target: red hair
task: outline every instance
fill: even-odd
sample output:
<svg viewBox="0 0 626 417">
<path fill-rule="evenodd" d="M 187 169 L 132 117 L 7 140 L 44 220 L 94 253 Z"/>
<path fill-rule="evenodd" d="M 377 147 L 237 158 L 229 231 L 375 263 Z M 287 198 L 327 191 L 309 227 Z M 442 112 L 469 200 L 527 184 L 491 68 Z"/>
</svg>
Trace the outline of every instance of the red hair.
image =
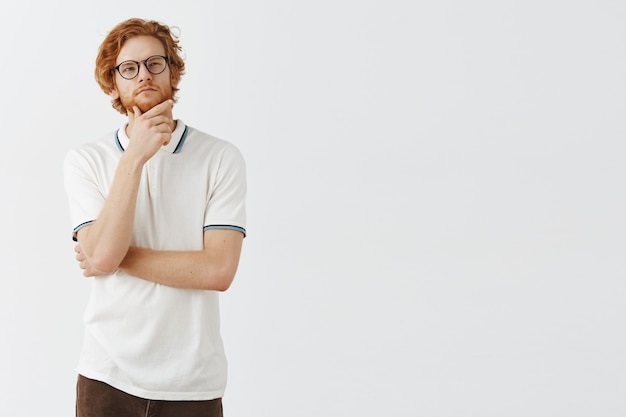
<svg viewBox="0 0 626 417">
<path fill-rule="evenodd" d="M 166 25 L 155 21 L 133 18 L 120 23 L 110 31 L 100 46 L 96 60 L 95 77 L 101 89 L 107 94 L 115 89 L 115 67 L 117 58 L 125 42 L 130 39 L 137 36 L 151 36 L 157 39 L 163 44 L 168 61 L 172 81 L 176 83 L 180 80 L 185 70 L 185 64 L 180 54 L 182 50 L 179 44 L 178 36 Z M 113 108 L 125 115 L 127 112 L 119 98 L 112 101 Z M 179 89 L 173 87 L 173 100 L 177 100 L 175 95 Z"/>
</svg>

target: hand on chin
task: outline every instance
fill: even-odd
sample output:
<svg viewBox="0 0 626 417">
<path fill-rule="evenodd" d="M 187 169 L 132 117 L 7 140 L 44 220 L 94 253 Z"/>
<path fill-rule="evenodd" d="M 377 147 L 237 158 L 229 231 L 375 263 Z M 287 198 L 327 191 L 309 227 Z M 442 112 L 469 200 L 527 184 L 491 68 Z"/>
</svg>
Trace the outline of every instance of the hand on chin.
<svg viewBox="0 0 626 417">
<path fill-rule="evenodd" d="M 150 98 L 152 99 L 144 98 L 146 99 L 133 100 L 127 108 L 127 109 L 131 109 L 130 112 L 134 106 L 138 107 L 142 113 L 146 113 L 147 111 L 151 109 L 155 106 L 159 104 L 165 100 L 160 100 L 156 98 Z"/>
</svg>

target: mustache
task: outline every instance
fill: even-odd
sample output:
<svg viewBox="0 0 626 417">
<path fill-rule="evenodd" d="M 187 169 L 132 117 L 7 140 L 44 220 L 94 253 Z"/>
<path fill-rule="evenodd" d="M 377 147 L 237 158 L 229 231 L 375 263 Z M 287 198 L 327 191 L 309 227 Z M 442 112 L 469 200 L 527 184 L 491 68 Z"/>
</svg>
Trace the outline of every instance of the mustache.
<svg viewBox="0 0 626 417">
<path fill-rule="evenodd" d="M 134 91 L 134 93 L 135 95 L 140 93 L 143 91 L 148 90 L 152 90 L 159 91 L 159 89 L 155 86 L 151 84 L 146 84 L 139 87 Z"/>
</svg>

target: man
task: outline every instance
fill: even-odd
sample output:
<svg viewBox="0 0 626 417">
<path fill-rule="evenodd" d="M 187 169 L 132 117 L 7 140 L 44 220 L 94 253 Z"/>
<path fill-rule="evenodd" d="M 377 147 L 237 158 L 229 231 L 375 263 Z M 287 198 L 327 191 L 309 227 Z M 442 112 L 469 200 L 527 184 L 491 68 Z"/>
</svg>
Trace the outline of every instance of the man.
<svg viewBox="0 0 626 417">
<path fill-rule="evenodd" d="M 185 70 L 178 39 L 163 23 L 131 18 L 117 25 L 102 42 L 96 61 L 96 78 L 100 86 L 112 99 L 113 107 L 128 117 L 127 123 L 118 130 L 93 143 L 86 144 L 68 152 L 65 161 L 65 185 L 69 202 L 76 256 L 84 276 L 93 277 L 91 295 L 84 315 L 85 335 L 78 367 L 76 411 L 78 417 L 105 416 L 222 416 L 221 399 L 226 385 L 226 361 L 220 334 L 218 293 L 228 289 L 235 275 L 245 234 L 245 164 L 240 152 L 231 144 L 199 131 L 172 117 L 172 111 L 178 84 Z"/>
</svg>

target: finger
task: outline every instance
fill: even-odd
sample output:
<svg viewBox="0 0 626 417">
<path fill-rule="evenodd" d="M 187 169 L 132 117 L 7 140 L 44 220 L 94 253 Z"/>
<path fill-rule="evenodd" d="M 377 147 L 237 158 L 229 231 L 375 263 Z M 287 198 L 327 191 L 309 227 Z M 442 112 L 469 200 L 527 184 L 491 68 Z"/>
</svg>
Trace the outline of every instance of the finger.
<svg viewBox="0 0 626 417">
<path fill-rule="evenodd" d="M 164 112 L 168 110 L 171 110 L 173 106 L 173 100 L 169 99 L 159 104 L 158 104 L 143 114 L 144 117 L 149 118 L 159 115 Z"/>
<path fill-rule="evenodd" d="M 133 106 L 133 108 L 131 109 L 127 109 L 127 117 L 129 118 L 129 122 L 131 122 L 132 123 L 136 118 L 141 116 L 141 114 L 142 114 L 140 110 L 137 106 Z"/>
<path fill-rule="evenodd" d="M 147 120 L 147 125 L 151 127 L 151 128 L 155 128 L 163 132 L 167 131 L 171 132 L 173 127 L 172 124 L 172 118 L 162 114 L 151 117 L 148 122 Z M 149 113 L 145 113 L 145 115 Z"/>
</svg>

